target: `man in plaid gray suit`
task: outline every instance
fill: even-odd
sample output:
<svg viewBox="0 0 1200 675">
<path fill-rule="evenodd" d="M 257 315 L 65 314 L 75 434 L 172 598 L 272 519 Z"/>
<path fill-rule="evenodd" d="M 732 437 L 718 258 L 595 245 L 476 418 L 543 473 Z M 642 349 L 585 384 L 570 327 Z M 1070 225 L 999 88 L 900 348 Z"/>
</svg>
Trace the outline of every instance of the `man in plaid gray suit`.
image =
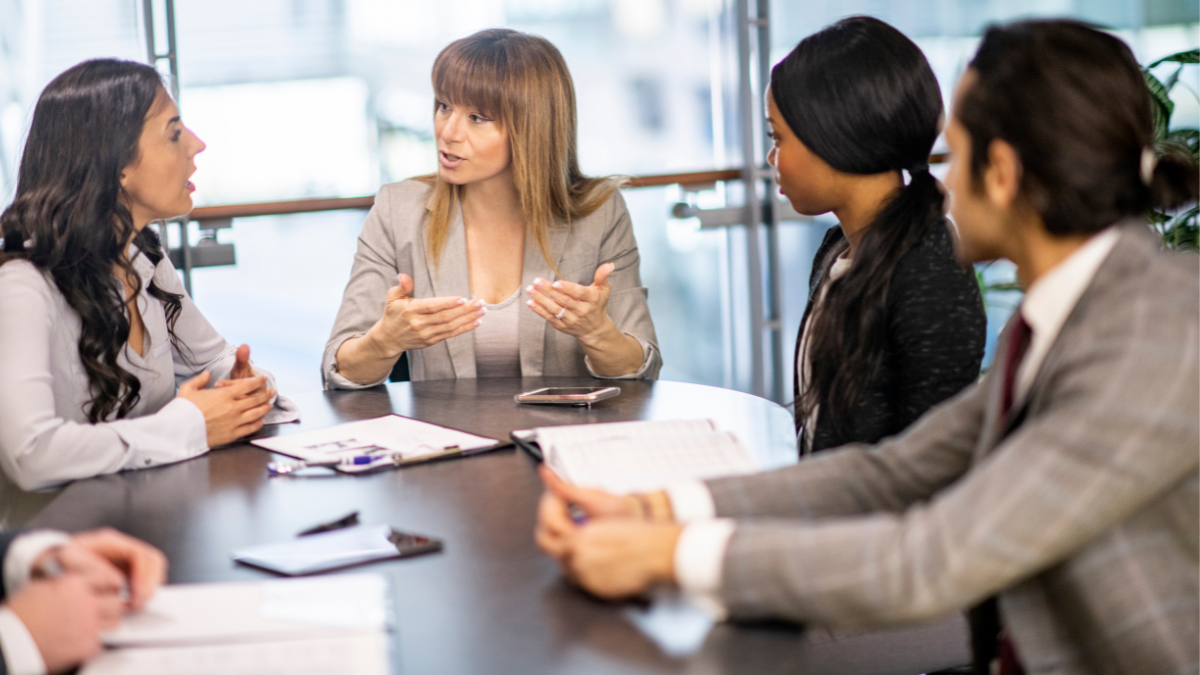
<svg viewBox="0 0 1200 675">
<path fill-rule="evenodd" d="M 947 179 L 963 262 L 1012 259 L 1027 295 L 1001 338 L 995 365 L 979 383 L 924 416 L 904 433 L 873 446 L 849 445 L 774 472 L 673 486 L 661 493 L 619 497 L 566 484 L 543 470 L 549 489 L 539 512 L 538 541 L 581 586 L 603 597 L 626 597 L 659 583 L 674 584 L 733 619 L 772 617 L 840 625 L 877 625 L 925 620 L 958 610 L 971 610 L 978 669 L 1004 673 L 1196 673 L 1200 665 L 1200 340 L 1200 267 L 1195 256 L 1166 252 L 1139 215 L 1147 208 L 1196 200 L 1197 168 L 1183 158 L 1155 154 L 1149 99 L 1136 60 L 1120 40 L 1071 21 L 1031 21 L 990 28 L 961 82 L 946 133 L 953 159 Z M 590 516 L 581 526 L 567 515 L 570 503 Z"/>
</svg>

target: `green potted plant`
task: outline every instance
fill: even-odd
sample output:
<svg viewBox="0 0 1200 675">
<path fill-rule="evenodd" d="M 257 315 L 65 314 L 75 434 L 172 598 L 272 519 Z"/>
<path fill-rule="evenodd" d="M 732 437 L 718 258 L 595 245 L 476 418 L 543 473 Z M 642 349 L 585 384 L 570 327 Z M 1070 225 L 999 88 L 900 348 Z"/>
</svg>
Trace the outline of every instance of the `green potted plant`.
<svg viewBox="0 0 1200 675">
<path fill-rule="evenodd" d="M 1161 58 L 1142 69 L 1151 95 L 1155 126 L 1155 152 L 1160 157 L 1170 154 L 1182 154 L 1190 157 L 1193 163 L 1200 162 L 1200 130 L 1193 128 L 1170 128 L 1171 117 L 1176 106 L 1170 97 L 1170 93 L 1179 81 L 1180 73 L 1186 65 L 1200 63 L 1200 49 L 1193 49 Z M 1200 232 L 1198 228 L 1198 206 L 1193 204 L 1172 212 L 1151 210 L 1146 217 L 1162 238 L 1165 246 L 1177 250 L 1200 250 Z M 1167 63 L 1179 64 L 1164 82 L 1150 72 L 1157 67 Z"/>
</svg>

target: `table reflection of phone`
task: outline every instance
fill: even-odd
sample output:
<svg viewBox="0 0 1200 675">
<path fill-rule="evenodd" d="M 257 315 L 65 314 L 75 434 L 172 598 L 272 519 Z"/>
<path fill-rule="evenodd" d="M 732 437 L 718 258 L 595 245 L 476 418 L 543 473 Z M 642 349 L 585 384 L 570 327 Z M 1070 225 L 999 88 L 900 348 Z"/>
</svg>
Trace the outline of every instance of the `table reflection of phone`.
<svg viewBox="0 0 1200 675">
<path fill-rule="evenodd" d="M 573 405 L 589 406 L 593 403 L 611 398 L 620 395 L 620 387 L 549 387 L 522 393 L 515 396 L 515 400 L 519 403 L 542 404 Z"/>
</svg>

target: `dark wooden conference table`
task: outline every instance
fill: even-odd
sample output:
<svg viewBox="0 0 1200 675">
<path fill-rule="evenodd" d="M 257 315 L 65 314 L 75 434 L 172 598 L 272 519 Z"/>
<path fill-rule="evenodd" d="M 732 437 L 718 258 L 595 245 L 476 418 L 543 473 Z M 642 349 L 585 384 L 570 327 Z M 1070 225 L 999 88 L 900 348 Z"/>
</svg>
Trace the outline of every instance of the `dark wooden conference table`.
<svg viewBox="0 0 1200 675">
<path fill-rule="evenodd" d="M 230 561 L 233 549 L 288 539 L 303 529 L 359 510 L 361 520 L 443 538 L 445 552 L 346 570 L 390 576 L 394 593 L 393 672 L 414 674 L 665 673 L 837 673 L 843 675 L 912 675 L 961 665 L 969 661 L 965 622 L 957 615 L 919 626 L 873 631 L 797 627 L 784 623 L 710 625 L 703 614 L 669 599 L 646 603 L 607 603 L 591 598 L 564 581 L 555 563 L 536 549 L 532 535 L 541 487 L 533 459 L 515 448 L 369 475 L 268 478 L 266 464 L 280 458 L 243 442 L 182 464 L 73 482 L 52 500 L 28 525 L 78 531 L 109 524 L 160 547 L 170 559 L 170 583 L 258 580 L 272 575 Z M 542 386 L 593 386 L 609 382 L 556 378 L 400 382 L 366 390 L 317 392 L 294 397 L 302 412 L 301 423 L 276 427 L 269 433 L 288 434 L 393 413 L 504 440 L 512 430 L 554 425 L 633 420 L 708 418 L 739 436 L 767 467 L 796 461 L 791 417 L 785 409 L 764 399 L 729 390 L 675 382 L 620 382 L 622 395 L 587 408 L 516 405 L 513 394 Z"/>
</svg>

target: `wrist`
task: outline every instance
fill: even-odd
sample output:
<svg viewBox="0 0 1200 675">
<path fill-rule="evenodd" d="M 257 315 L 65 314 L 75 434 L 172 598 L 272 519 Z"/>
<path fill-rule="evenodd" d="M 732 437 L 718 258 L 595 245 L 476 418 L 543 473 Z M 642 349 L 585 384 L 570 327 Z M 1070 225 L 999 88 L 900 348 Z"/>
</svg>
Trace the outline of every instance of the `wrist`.
<svg viewBox="0 0 1200 675">
<path fill-rule="evenodd" d="M 606 347 L 611 345 L 621 338 L 622 334 L 612 319 L 606 315 L 602 324 L 597 330 L 578 337 L 582 346 L 589 349 L 597 351 L 606 351 Z"/>
<path fill-rule="evenodd" d="M 366 352 L 369 357 L 376 360 L 396 360 L 405 350 L 383 335 L 383 331 L 379 323 L 376 323 L 361 339 Z"/>
<path fill-rule="evenodd" d="M 654 561 L 653 576 L 657 583 L 673 585 L 677 583 L 674 564 L 675 550 L 682 532 L 683 526 L 671 523 L 659 526 L 652 557 Z"/>
</svg>

